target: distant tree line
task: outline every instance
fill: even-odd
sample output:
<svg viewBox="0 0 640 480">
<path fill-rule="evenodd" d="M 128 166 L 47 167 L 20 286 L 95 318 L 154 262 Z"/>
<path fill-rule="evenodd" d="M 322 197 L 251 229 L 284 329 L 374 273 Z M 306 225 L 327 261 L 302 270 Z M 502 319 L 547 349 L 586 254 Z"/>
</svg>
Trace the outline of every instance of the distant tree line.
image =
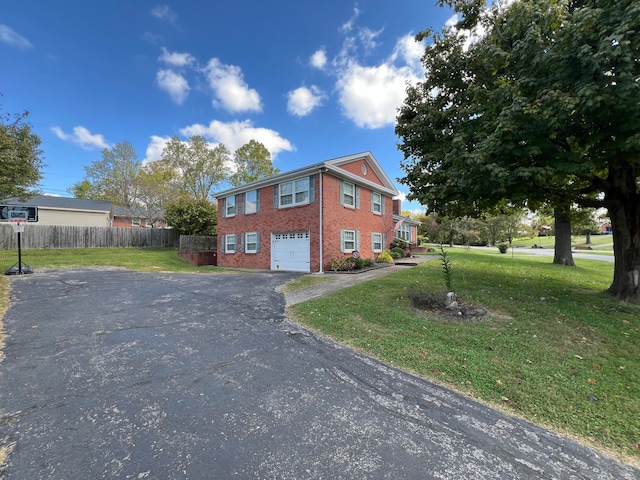
<svg viewBox="0 0 640 480">
<path fill-rule="evenodd" d="M 124 141 L 102 151 L 102 158 L 84 167 L 85 178 L 68 189 L 74 197 L 107 200 L 145 216 L 150 224 L 154 225 L 163 220 L 183 234 L 202 235 L 216 234 L 217 224 L 217 208 L 211 195 L 225 185 L 237 186 L 280 173 L 273 166 L 270 153 L 262 143 L 252 140 L 238 149 L 233 156 L 223 144 L 211 144 L 202 136 L 194 135 L 184 141 L 174 136 L 165 146 L 160 159 L 146 164 L 139 160 L 133 147 L 129 142 Z"/>
</svg>

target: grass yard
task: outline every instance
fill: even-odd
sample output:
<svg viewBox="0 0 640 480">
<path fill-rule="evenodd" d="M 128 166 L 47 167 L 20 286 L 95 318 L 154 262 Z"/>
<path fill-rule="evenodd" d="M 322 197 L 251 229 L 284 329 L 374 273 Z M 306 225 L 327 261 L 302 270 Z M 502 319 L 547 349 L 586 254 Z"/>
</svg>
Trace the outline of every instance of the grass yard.
<svg viewBox="0 0 640 480">
<path fill-rule="evenodd" d="M 50 268 L 93 267 L 118 267 L 141 271 L 203 272 L 221 272 L 225 270 L 209 266 L 195 267 L 178 256 L 177 249 L 169 248 L 89 248 L 85 249 L 52 249 L 22 250 L 22 263 L 31 266 L 34 270 Z M 0 250 L 0 267 L 3 272 L 18 262 L 17 250 Z"/>
<path fill-rule="evenodd" d="M 522 416 L 534 422 L 577 437 L 613 452 L 637 464 L 640 456 L 640 306 L 620 303 L 603 292 L 612 280 L 613 264 L 579 259 L 575 269 L 552 265 L 549 258 L 488 255 L 472 250 L 452 249 L 448 254 L 453 267 L 453 286 L 460 301 L 487 307 L 494 315 L 491 320 L 478 322 L 442 320 L 412 308 L 406 294 L 408 288 L 417 287 L 432 291 L 444 289 L 444 273 L 438 260 L 344 290 L 326 297 L 291 307 L 290 312 L 294 319 L 321 333 L 396 366 L 454 388 L 472 397 Z"/>
</svg>

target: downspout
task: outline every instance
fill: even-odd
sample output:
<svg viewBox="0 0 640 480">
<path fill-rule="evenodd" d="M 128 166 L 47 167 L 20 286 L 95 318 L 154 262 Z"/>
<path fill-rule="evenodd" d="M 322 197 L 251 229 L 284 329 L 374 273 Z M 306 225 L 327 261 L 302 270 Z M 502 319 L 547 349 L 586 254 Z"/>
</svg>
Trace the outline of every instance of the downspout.
<svg viewBox="0 0 640 480">
<path fill-rule="evenodd" d="M 323 270 L 323 177 L 324 167 L 319 167 L 319 193 L 318 197 L 319 201 L 319 242 L 320 246 L 319 253 L 320 267 L 318 273 L 324 273 Z"/>
</svg>

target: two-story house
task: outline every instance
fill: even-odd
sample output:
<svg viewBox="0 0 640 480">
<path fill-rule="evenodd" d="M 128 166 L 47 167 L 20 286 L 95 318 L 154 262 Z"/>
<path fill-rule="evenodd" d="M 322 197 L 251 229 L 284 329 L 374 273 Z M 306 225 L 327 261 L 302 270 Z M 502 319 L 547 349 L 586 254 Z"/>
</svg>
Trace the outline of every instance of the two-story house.
<svg viewBox="0 0 640 480">
<path fill-rule="evenodd" d="M 329 262 L 351 256 L 375 259 L 394 240 L 393 197 L 399 193 L 370 151 L 318 163 L 217 193 L 218 207 L 218 266 L 309 272 L 321 272 L 328 270 Z"/>
</svg>

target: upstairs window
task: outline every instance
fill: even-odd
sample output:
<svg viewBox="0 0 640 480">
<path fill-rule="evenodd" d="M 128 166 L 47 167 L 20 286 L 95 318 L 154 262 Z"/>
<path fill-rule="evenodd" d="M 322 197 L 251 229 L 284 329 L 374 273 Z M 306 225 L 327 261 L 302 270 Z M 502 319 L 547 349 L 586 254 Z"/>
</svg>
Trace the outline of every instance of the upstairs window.
<svg viewBox="0 0 640 480">
<path fill-rule="evenodd" d="M 342 180 L 340 183 L 340 198 L 339 200 L 341 205 L 352 208 L 360 209 L 360 203 L 359 199 L 360 195 L 360 188 L 356 185 L 352 183 Z"/>
<path fill-rule="evenodd" d="M 257 190 L 253 190 L 245 193 L 244 210 L 244 214 L 249 214 L 256 213 L 259 209 L 259 195 Z"/>
<path fill-rule="evenodd" d="M 225 199 L 225 216 L 228 217 L 235 216 L 237 212 L 236 197 L 234 196 L 230 196 Z"/>
<path fill-rule="evenodd" d="M 278 189 L 279 206 L 283 207 L 306 204 L 309 204 L 309 177 L 302 178 L 279 184 Z"/>
<path fill-rule="evenodd" d="M 376 214 L 381 214 L 383 213 L 383 209 L 382 196 L 380 193 L 371 191 L 371 211 Z"/>
</svg>

